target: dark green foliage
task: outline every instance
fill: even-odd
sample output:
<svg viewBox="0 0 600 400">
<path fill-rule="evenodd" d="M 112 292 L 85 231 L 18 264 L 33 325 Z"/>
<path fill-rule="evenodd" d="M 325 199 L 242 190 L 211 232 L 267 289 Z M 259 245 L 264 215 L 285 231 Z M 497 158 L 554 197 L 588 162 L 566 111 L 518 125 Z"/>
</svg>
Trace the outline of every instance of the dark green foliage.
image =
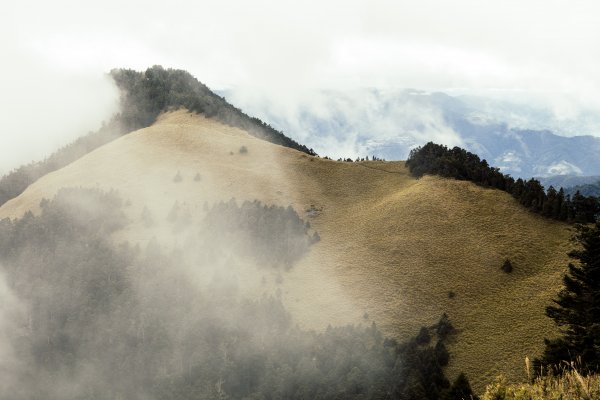
<svg viewBox="0 0 600 400">
<path fill-rule="evenodd" d="M 473 392 L 471 388 L 470 384 L 465 374 L 461 373 L 456 379 L 453 383 L 450 389 L 444 398 L 444 400 L 477 400 L 478 398 Z"/>
<path fill-rule="evenodd" d="M 520 178 L 516 180 L 510 176 L 502 174 L 498 168 L 490 167 L 486 160 L 482 160 L 476 155 L 458 147 L 450 148 L 430 142 L 411 151 L 407 160 L 406 164 L 412 174 L 418 178 L 426 174 L 433 174 L 460 180 L 467 180 L 481 186 L 496 188 L 508 192 L 525 207 L 544 216 L 564 221 L 581 223 L 594 222 L 600 210 L 600 200 L 595 197 L 586 197 L 577 192 L 572 198 L 565 195 L 563 190 L 557 191 L 551 186 L 546 193 L 540 182 L 534 179 L 525 181 Z"/>
<path fill-rule="evenodd" d="M 574 240 L 578 244 L 578 248 L 569 253 L 570 257 L 577 261 L 577 265 L 572 263 L 568 265 L 569 272 L 564 277 L 564 287 L 558 294 L 558 298 L 554 300 L 554 305 L 547 307 L 546 314 L 561 328 L 562 337 L 552 340 L 546 340 L 546 349 L 541 359 L 536 363 L 548 367 L 558 366 L 564 361 L 577 363 L 581 371 L 598 373 L 600 370 L 600 221 L 591 226 L 578 225 Z"/>
<path fill-rule="evenodd" d="M 187 72 L 182 70 L 165 69 L 160 66 L 154 66 L 142 72 L 125 69 L 116 69 L 110 72 L 113 78 L 122 92 L 122 109 L 121 118 L 131 131 L 151 125 L 162 111 L 184 107 L 191 111 L 202 114 L 226 124 L 246 130 L 249 134 L 270 142 L 295 149 L 311 155 L 315 155 L 314 151 L 298 143 L 256 118 L 249 117 L 240 110 L 230 104 L 223 98 L 217 95 Z"/>
<path fill-rule="evenodd" d="M 416 177 L 420 177 L 426 174 L 435 174 L 456 179 L 473 181 L 484 186 L 490 186 L 505 189 L 507 184 L 506 177 L 496 168 L 490 167 L 485 160 L 480 160 L 478 156 L 463 149 L 456 147 L 449 149 L 445 146 L 439 145 L 429 142 L 425 146 L 412 149 L 406 162 L 411 173 Z"/>
<path fill-rule="evenodd" d="M 241 146 L 239 150 L 239 153 L 242 154 L 247 154 L 248 152 L 248 150 L 246 146 Z"/>
<path fill-rule="evenodd" d="M 511 261 L 508 259 L 506 259 L 503 264 L 501 268 L 505 273 L 510 273 L 513 271 L 513 267 Z"/>
<path fill-rule="evenodd" d="M 202 243 L 194 247 L 197 254 L 165 253 L 154 239 L 142 251 L 126 245 L 116 246 L 107 239 L 108 235 L 126 224 L 117 196 L 94 190 L 62 190 L 53 200 L 43 202 L 41 216 L 29 214 L 16 221 L 0 220 L 0 268 L 9 288 L 23 305 L 25 312 L 17 322 L 19 333 L 2 339 L 10 344 L 19 362 L 11 373 L 16 386 L 0 386 L 0 397 L 15 399 L 195 399 L 437 399 L 442 398 L 450 387 L 442 369 L 447 363 L 447 354 L 438 337 L 436 347 L 420 345 L 414 340 L 399 344 L 394 340 L 384 339 L 374 323 L 369 327 L 330 327 L 320 334 L 295 328 L 280 299 L 266 296 L 258 300 L 245 299 L 234 281 L 220 268 L 214 269 L 214 278 L 205 286 L 197 287 L 190 278 L 190 270 L 206 274 L 211 268 L 192 260 L 202 259 L 211 264 L 217 262 Z"/>
<path fill-rule="evenodd" d="M 329 328 L 321 334 L 286 328 L 277 331 L 278 337 L 269 337 L 271 349 L 267 353 L 245 338 L 234 346 L 227 363 L 219 353 L 213 356 L 213 368 L 199 368 L 173 379 L 158 381 L 155 392 L 161 399 L 186 399 L 195 394 L 209 392 L 215 398 L 225 395 L 231 398 L 333 399 L 438 399 L 450 386 L 431 348 L 421 348 L 415 345 L 414 341 L 398 345 L 392 341 L 382 340 L 381 333 L 373 326 L 369 328 L 344 327 L 340 328 Z M 220 341 L 232 336 L 232 332 L 222 332 Z"/>
<path fill-rule="evenodd" d="M 443 368 L 449 363 L 449 354 L 444 343 L 454 331 L 453 327 L 447 315 L 443 314 L 439 322 L 431 328 L 436 332 L 435 346 L 428 345 L 433 339 L 430 334 L 430 329 L 422 327 L 417 337 L 411 341 L 399 345 L 402 355 L 394 368 L 402 372 L 394 383 L 391 399 L 442 399 L 449 392 L 450 384 L 444 375 Z M 428 335 L 430 337 L 425 344 Z"/>
<path fill-rule="evenodd" d="M 447 314 L 444 313 L 438 322 L 437 326 L 436 327 L 436 332 L 438 336 L 441 340 L 445 340 L 448 336 L 454 332 L 454 328 L 449 319 L 447 315 Z"/>
<path fill-rule="evenodd" d="M 595 221 L 599 211 L 599 203 L 598 198 L 594 197 L 587 197 L 582 195 L 577 191 L 571 198 L 571 210 L 572 214 L 571 218 L 576 222 L 585 223 L 593 222 Z"/>
<path fill-rule="evenodd" d="M 436 357 L 440 365 L 443 367 L 447 366 L 450 357 L 446 347 L 443 340 L 439 340 L 436 344 L 434 349 L 435 351 Z"/>
<path fill-rule="evenodd" d="M 369 156 L 364 157 L 366 158 L 359 157 L 358 156 L 356 160 L 352 160 L 351 158 L 338 158 L 337 161 L 342 162 L 360 162 L 369 161 Z M 371 161 L 386 161 L 385 159 L 376 157 L 374 154 L 371 159 Z M 331 160 L 331 158 L 325 156 L 322 158 L 329 160 Z"/>
<path fill-rule="evenodd" d="M 218 243 L 226 243 L 240 252 L 254 258 L 259 265 L 290 268 L 307 252 L 311 244 L 315 242 L 315 231 L 312 238 L 309 234 L 309 230 L 304 222 L 292 207 L 267 206 L 258 201 L 246 201 L 239 206 L 234 199 L 226 203 L 222 201 L 211 208 L 205 217 L 204 223 L 208 229 L 206 240 Z"/>
<path fill-rule="evenodd" d="M 421 328 L 415 340 L 416 340 L 417 344 L 421 345 L 430 343 L 431 339 L 431 337 L 429 333 L 429 329 L 426 327 L 421 327 Z"/>
<path fill-rule="evenodd" d="M 391 398 L 398 399 L 426 399 L 437 400 L 450 386 L 449 382 L 444 375 L 442 365 L 438 359 L 435 348 L 429 346 L 425 347 L 419 346 L 414 340 L 398 346 L 402 355 L 397 361 L 395 368 L 398 373 L 393 385 L 391 393 Z"/>
</svg>

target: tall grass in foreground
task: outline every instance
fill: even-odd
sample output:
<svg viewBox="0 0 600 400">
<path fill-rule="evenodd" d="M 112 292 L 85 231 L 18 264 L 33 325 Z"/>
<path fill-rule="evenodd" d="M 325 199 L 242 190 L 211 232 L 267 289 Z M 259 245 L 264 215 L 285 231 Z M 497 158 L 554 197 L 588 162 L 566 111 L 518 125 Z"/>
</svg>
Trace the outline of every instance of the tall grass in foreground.
<svg viewBox="0 0 600 400">
<path fill-rule="evenodd" d="M 582 376 L 575 368 L 565 369 L 562 375 L 551 375 L 535 378 L 532 383 L 522 384 L 508 384 L 505 377 L 498 377 L 495 382 L 487 386 L 481 400 L 559 400 L 600 399 L 600 375 L 596 375 Z"/>
</svg>

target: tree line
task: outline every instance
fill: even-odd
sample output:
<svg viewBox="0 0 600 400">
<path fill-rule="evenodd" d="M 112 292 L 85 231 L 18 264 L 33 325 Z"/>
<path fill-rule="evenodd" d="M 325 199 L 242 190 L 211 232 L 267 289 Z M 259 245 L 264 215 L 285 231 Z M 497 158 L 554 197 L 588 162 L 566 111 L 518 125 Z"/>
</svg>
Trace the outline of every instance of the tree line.
<svg viewBox="0 0 600 400">
<path fill-rule="evenodd" d="M 174 109 L 185 108 L 193 112 L 199 113 L 228 125 L 240 128 L 254 136 L 273 143 L 292 148 L 310 155 L 317 155 L 314 151 L 298 143 L 259 119 L 247 115 L 229 103 L 222 97 L 216 94 L 186 71 L 173 69 L 165 69 L 161 66 L 155 65 L 144 72 L 140 72 L 129 69 L 115 69 L 111 71 L 111 75 L 122 92 L 121 100 L 122 106 L 120 117 L 130 131 L 151 125 L 161 112 Z"/>
<path fill-rule="evenodd" d="M 430 142 L 425 145 L 411 150 L 406 164 L 413 176 L 420 177 L 426 174 L 433 174 L 456 179 L 470 181 L 478 185 L 502 190 L 510 194 L 522 205 L 532 211 L 546 217 L 568 222 L 583 223 L 594 222 L 600 212 L 600 202 L 597 197 L 585 196 L 578 192 L 571 196 L 565 193 L 563 189 L 557 190 L 551 186 L 546 191 L 540 182 L 535 179 L 524 180 L 520 178 L 516 179 L 500 172 L 499 168 L 489 166 L 486 160 L 481 160 L 477 155 L 458 147 L 451 148 Z"/>
</svg>

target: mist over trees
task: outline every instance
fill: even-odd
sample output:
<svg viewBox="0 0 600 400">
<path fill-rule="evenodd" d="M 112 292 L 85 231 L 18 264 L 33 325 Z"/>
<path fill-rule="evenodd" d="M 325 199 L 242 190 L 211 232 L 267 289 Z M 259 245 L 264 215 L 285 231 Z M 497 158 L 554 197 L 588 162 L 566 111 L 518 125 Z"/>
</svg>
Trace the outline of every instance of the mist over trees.
<svg viewBox="0 0 600 400">
<path fill-rule="evenodd" d="M 600 200 L 594 196 L 586 197 L 577 192 L 573 196 L 565 195 L 563 188 L 558 191 L 551 186 L 546 191 L 539 181 L 532 179 L 525 181 L 520 178 L 516 180 L 510 176 L 502 174 L 498 168 L 489 166 L 486 160 L 482 160 L 476 155 L 458 147 L 450 148 L 430 142 L 423 146 L 410 151 L 406 164 L 413 176 L 420 177 L 426 174 L 432 174 L 462 180 L 470 181 L 478 185 L 502 190 L 510 194 L 522 205 L 530 210 L 543 216 L 563 221 L 582 223 L 594 222 L 600 212 Z"/>
<path fill-rule="evenodd" d="M 234 248 L 242 254 L 252 258 L 259 264 L 265 266 L 283 266 L 290 269 L 309 249 L 309 247 L 316 239 L 317 232 L 310 233 L 307 223 L 302 220 L 290 205 L 286 208 L 279 206 L 267 206 L 258 201 L 245 201 L 239 207 L 233 198 L 228 202 L 220 202 L 214 205 L 206 214 L 204 221 L 209 233 L 205 238 L 215 246 L 219 243 L 229 243 L 228 248 Z"/>
<path fill-rule="evenodd" d="M 431 327 L 422 329 L 428 338 L 401 343 L 384 338 L 375 324 L 365 327 L 329 327 L 320 333 L 298 329 L 278 295 L 246 296 L 236 272 L 247 256 L 263 263 L 261 240 L 275 242 L 277 262 L 292 267 L 288 262 L 301 256 L 289 243 L 299 239 L 302 251 L 307 251 L 307 226 L 291 208 L 265 206 L 259 202 L 219 203 L 209 210 L 203 223 L 211 231 L 226 232 L 248 238 L 257 247 L 259 256 L 250 256 L 245 248 L 238 256 L 225 260 L 212 242 L 200 237 L 197 243 L 167 251 L 154 238 L 144 247 L 113 243 L 110 235 L 128 225 L 118 194 L 91 189 L 63 189 L 52 199 L 42 201 L 40 216 L 28 213 L 18 220 L 0 220 L 0 276 L 18 305 L 10 319 L 1 313 L 3 332 L 1 347 L 12 350 L 0 362 L 0 369 L 12 371 L 0 378 L 0 397 L 15 399 L 218 399 L 396 399 L 453 399 L 451 393 L 462 393 L 444 377 L 443 369 L 450 359 L 444 343 L 452 331 L 447 315 Z M 240 248 L 222 244 L 235 254 Z M 208 282 L 198 283 L 198 276 L 209 277 Z"/>
<path fill-rule="evenodd" d="M 0 206 L 11 199 L 16 197 L 22 193 L 29 185 L 48 173 L 59 169 L 69 164 L 95 149 L 117 138 L 126 132 L 119 119 L 115 117 L 96 132 L 91 132 L 77 139 L 73 142 L 59 149 L 42 161 L 36 162 L 21 166 L 8 173 L 0 178 Z"/>
</svg>

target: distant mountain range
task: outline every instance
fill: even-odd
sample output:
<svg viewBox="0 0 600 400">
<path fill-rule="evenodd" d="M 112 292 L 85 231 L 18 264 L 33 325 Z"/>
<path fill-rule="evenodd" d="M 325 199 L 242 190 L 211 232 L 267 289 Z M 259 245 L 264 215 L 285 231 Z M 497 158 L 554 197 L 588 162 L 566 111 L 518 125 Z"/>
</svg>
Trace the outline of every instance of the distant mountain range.
<svg viewBox="0 0 600 400">
<path fill-rule="evenodd" d="M 600 197 L 600 180 L 590 184 L 579 185 L 567 188 L 566 193 L 572 195 L 577 192 L 585 196 L 593 196 Z"/>
<path fill-rule="evenodd" d="M 565 175 L 561 176 L 555 176 L 539 178 L 537 179 L 547 188 L 551 186 L 555 188 L 563 188 L 566 194 L 572 195 L 578 192 L 585 196 L 600 196 L 600 176 L 582 176 Z"/>
<path fill-rule="evenodd" d="M 374 155 L 390 160 L 404 160 L 412 148 L 431 141 L 451 146 L 458 145 L 478 154 L 492 165 L 513 176 L 526 178 L 559 175 L 600 175 L 600 138 L 591 135 L 600 132 L 600 116 L 589 111 L 571 119 L 557 119 L 550 110 L 530 105 L 471 96 L 452 96 L 447 94 L 408 90 L 387 92 L 371 89 L 349 92 L 323 91 L 307 93 L 302 100 L 277 102 L 255 96 L 247 97 L 238 89 L 219 92 L 235 105 L 264 120 L 306 146 L 314 148 L 319 154 L 335 158 Z"/>
<path fill-rule="evenodd" d="M 562 175 L 561 175 L 554 176 L 544 177 L 537 178 L 546 188 L 550 186 L 557 188 L 561 187 L 566 189 L 569 188 L 578 187 L 600 183 L 600 176 L 597 175 L 593 176 Z"/>
</svg>

